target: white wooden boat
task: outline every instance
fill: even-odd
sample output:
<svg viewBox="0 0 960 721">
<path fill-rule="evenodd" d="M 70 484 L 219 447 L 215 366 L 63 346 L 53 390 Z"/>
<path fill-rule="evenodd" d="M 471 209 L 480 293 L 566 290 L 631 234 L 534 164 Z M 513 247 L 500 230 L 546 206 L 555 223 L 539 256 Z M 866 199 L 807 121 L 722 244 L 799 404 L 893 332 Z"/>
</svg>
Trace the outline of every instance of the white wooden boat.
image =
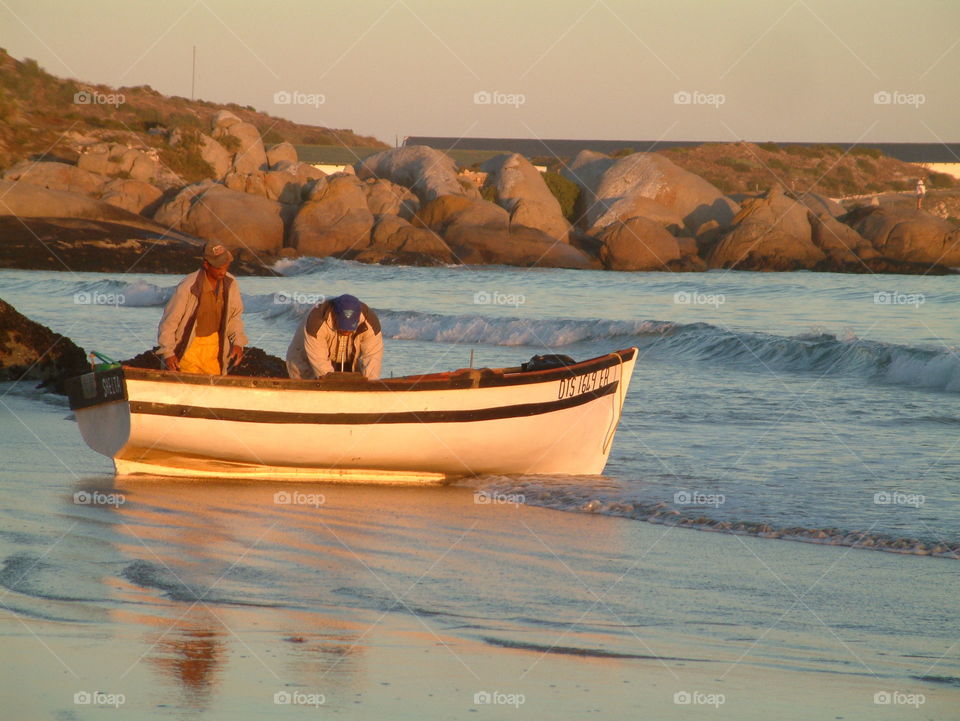
<svg viewBox="0 0 960 721">
<path fill-rule="evenodd" d="M 332 374 L 317 381 L 201 375 L 123 367 L 87 374 L 68 380 L 68 392 L 83 438 L 90 447 L 114 460 L 117 474 L 141 473 L 199 478 L 228 477 L 402 483 L 440 482 L 458 476 L 488 474 L 601 474 L 608 458 L 637 355 L 634 347 L 571 365 L 535 370 L 519 368 L 478 369 L 369 381 L 354 374 Z"/>
</svg>

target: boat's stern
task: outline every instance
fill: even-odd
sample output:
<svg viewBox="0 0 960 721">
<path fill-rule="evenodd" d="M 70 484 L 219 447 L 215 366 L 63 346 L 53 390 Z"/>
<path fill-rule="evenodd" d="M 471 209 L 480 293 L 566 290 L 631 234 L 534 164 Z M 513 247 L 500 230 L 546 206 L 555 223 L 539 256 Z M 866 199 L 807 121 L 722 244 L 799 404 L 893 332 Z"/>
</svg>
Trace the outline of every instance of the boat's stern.
<svg viewBox="0 0 960 721">
<path fill-rule="evenodd" d="M 94 371 L 68 379 L 66 385 L 70 406 L 74 411 L 83 438 L 92 449 L 112 459 L 124 448 L 130 437 L 130 414 L 125 377 L 122 366 L 103 371 Z"/>
</svg>

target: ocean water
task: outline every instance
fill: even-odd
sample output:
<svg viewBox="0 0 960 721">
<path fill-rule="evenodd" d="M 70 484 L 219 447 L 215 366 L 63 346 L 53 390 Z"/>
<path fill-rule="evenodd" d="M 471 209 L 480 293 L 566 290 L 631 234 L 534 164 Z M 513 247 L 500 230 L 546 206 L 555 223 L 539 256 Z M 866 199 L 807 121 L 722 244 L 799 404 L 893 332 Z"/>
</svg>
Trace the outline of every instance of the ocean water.
<svg viewBox="0 0 960 721">
<path fill-rule="evenodd" d="M 734 711 L 738 681 L 768 672 L 788 674 L 790 686 L 818 686 L 823 678 L 865 680 L 876 693 L 923 692 L 931 699 L 925 718 L 946 718 L 932 705 L 960 687 L 960 657 L 956 651 L 957 559 L 960 554 L 960 288 L 954 278 L 771 273 L 637 274 L 532 269 L 379 267 L 332 260 L 303 260 L 280 264 L 281 278 L 241 278 L 249 342 L 281 357 L 303 313 L 324 297 L 351 291 L 379 312 L 386 337 L 385 376 L 463 368 L 514 365 L 544 351 L 584 359 L 636 344 L 640 356 L 606 472 L 602 477 L 479 477 L 436 489 L 114 480 L 110 461 L 85 448 L 65 400 L 20 383 L 0 384 L 0 599 L 3 635 L 23 678 L 3 691 L 15 700 L 10 718 L 99 718 L 69 699 L 78 690 L 126 693 L 125 718 L 267 718 L 276 715 L 273 693 L 320 688 L 328 695 L 326 710 L 344 717 L 371 718 L 355 704 L 382 701 L 393 718 L 463 718 L 476 689 L 494 685 L 579 709 L 571 693 L 537 674 L 554 657 L 705 672 L 730 699 L 726 718 L 802 718 L 786 713 Z M 152 346 L 162 307 L 178 276 L 2 271 L 0 297 L 85 348 L 123 359 Z M 467 675 L 443 700 L 390 687 L 396 669 L 372 671 L 390 647 L 409 648 L 411 635 L 381 640 L 376 629 L 398 616 L 426 637 L 409 669 L 431 669 L 430 648 L 451 647 L 434 673 Z M 507 680 L 469 669 L 462 648 L 526 654 L 523 670 Z M 588 709 L 614 706 L 634 715 L 645 708 L 629 672 Z M 865 695 L 838 700 L 837 717 L 875 718 L 876 703 Z M 300 506 L 276 505 L 277 489 L 304 493 Z M 586 666 L 579 683 L 611 669 Z M 773 703 L 747 695 L 743 710 Z"/>
<path fill-rule="evenodd" d="M 320 299 L 350 291 L 379 311 L 386 339 L 385 376 L 467 367 L 472 351 L 475 366 L 513 366 L 540 352 L 565 353 L 580 360 L 636 344 L 641 353 L 604 479 L 481 478 L 468 481 L 471 486 L 524 497 L 527 503 L 572 512 L 613 515 L 658 523 L 690 525 L 707 530 L 952 557 L 960 557 L 960 287 L 954 277 L 715 272 L 687 275 L 498 268 L 416 268 L 370 266 L 328 259 L 281 261 L 282 278 L 241 278 L 250 343 L 282 357 L 299 318 Z M 178 278 L 172 276 L 6 271 L 0 274 L 0 297 L 86 348 L 123 359 L 152 346 L 159 314 Z"/>
</svg>

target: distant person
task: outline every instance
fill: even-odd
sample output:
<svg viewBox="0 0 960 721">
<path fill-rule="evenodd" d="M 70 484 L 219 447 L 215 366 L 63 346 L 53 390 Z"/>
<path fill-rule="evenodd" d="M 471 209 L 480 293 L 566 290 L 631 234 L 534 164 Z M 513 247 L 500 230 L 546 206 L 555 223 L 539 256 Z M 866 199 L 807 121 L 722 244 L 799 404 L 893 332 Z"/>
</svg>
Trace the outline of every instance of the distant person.
<svg viewBox="0 0 960 721">
<path fill-rule="evenodd" d="M 383 354 L 382 333 L 378 317 L 368 306 L 351 295 L 345 294 L 319 304 L 312 309 L 298 328 L 288 348 L 286 358 L 289 377 L 295 379 L 315 379 L 332 372 L 360 372 L 371 381 L 379 378 Z"/>
<path fill-rule="evenodd" d="M 919 178 L 916 185 L 916 189 L 917 209 L 921 209 L 923 200 L 926 192 L 925 184 L 922 178 Z"/>
<path fill-rule="evenodd" d="M 204 245 L 202 267 L 182 280 L 166 305 L 158 330 L 158 354 L 167 370 L 214 375 L 224 375 L 231 365 L 240 363 L 248 340 L 244 332 L 242 300 L 235 277 L 227 273 L 234 256 L 220 241 L 209 241 Z"/>
</svg>

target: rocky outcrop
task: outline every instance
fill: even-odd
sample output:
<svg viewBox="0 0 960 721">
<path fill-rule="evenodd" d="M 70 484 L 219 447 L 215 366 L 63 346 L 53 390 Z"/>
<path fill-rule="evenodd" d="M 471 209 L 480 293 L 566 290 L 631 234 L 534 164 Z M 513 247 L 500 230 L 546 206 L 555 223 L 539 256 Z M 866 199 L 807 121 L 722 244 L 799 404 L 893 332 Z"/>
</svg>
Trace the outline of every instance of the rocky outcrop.
<svg viewBox="0 0 960 721">
<path fill-rule="evenodd" d="M 382 178 L 410 189 L 419 197 L 422 203 L 427 203 L 441 196 L 448 195 L 464 195 L 465 191 L 458 180 L 455 161 L 442 152 L 426 146 L 408 146 L 381 152 L 368 157 L 355 165 L 356 176 L 361 179 Z"/>
<path fill-rule="evenodd" d="M 373 215 L 395 215 L 408 220 L 412 219 L 420 207 L 420 202 L 418 197 L 408 189 L 384 179 L 367 180 L 364 186 L 367 197 L 368 207 Z"/>
<path fill-rule="evenodd" d="M 810 212 L 808 216 L 812 231 L 812 241 L 825 255 L 833 264 L 855 263 L 873 258 L 879 255 L 870 243 L 852 228 L 826 213 L 817 216 Z"/>
<path fill-rule="evenodd" d="M 641 198 L 655 201 L 673 212 L 683 220 L 686 234 L 693 236 L 698 234 L 702 226 L 712 221 L 722 227 L 729 225 L 739 207 L 708 181 L 681 168 L 657 153 L 635 153 L 619 160 L 597 153 L 583 150 L 569 167 L 564 168 L 563 174 L 582 188 L 578 205 L 582 227 L 595 233 L 613 222 L 642 216 L 642 206 L 634 207 L 634 201 Z"/>
<path fill-rule="evenodd" d="M 24 316 L 8 303 L 0 299 L 0 381 L 39 381 L 44 385 L 50 385 L 55 392 L 64 393 L 63 382 L 67 377 L 81 374 L 89 370 L 85 352 L 66 337 L 58 334 Z"/>
<path fill-rule="evenodd" d="M 473 200 L 457 195 L 445 195 L 437 198 L 421 207 L 413 222 L 416 226 L 428 228 L 442 235 L 450 228 L 456 226 L 485 227 L 506 230 L 509 226 L 509 215 L 506 210 L 492 203 L 481 200 Z"/>
<path fill-rule="evenodd" d="M 733 219 L 733 225 L 748 221 L 754 223 L 763 223 L 804 241 L 810 241 L 812 237 L 811 225 L 808 219 L 809 211 L 807 207 L 786 196 L 780 186 L 773 186 L 763 195 L 742 201 L 740 210 Z"/>
<path fill-rule="evenodd" d="M 280 204 L 265 198 L 236 191 L 210 181 L 205 181 L 187 187 L 158 209 L 154 216 L 156 221 L 184 231 L 200 238 L 218 240 L 231 248 L 240 248 L 260 253 L 275 253 L 283 246 L 284 224 L 281 216 L 282 208 Z"/>
<path fill-rule="evenodd" d="M 456 259 L 452 251 L 441 238 L 429 230 L 414 227 L 407 221 L 394 215 L 384 215 L 379 217 L 371 235 L 371 245 L 352 257 L 357 261 L 386 264 L 441 265 L 456 263 Z"/>
<path fill-rule="evenodd" d="M 209 136 L 201 133 L 200 136 L 201 143 L 200 152 L 201 158 L 209 164 L 213 169 L 215 174 L 215 178 L 219 179 L 223 178 L 232 166 L 232 157 L 222 145 Z"/>
<path fill-rule="evenodd" d="M 276 169 L 280 163 L 287 163 L 294 164 L 298 162 L 298 157 L 296 149 L 290 142 L 282 142 L 273 146 L 266 152 L 267 164 L 270 169 Z"/>
<path fill-rule="evenodd" d="M 870 241 L 879 254 L 885 258 L 916 263 L 940 264 L 952 267 L 960 267 L 960 228 L 950 222 L 925 211 L 903 206 L 880 205 L 855 209 L 841 218 L 863 237 Z"/>
<path fill-rule="evenodd" d="M 78 193 L 58 190 L 49 190 L 41 186 L 22 182 L 0 181 L 0 216 L 14 215 L 25 218 L 79 218 L 100 221 L 111 221 L 129 224 L 139 227 L 155 227 L 153 223 L 144 218 L 110 203 L 100 201 Z"/>
<path fill-rule="evenodd" d="M 232 168 L 237 172 L 243 174 L 250 174 L 268 169 L 266 152 L 258 129 L 250 123 L 242 121 L 235 115 L 228 111 L 220 111 L 213 119 L 213 139 L 223 142 L 226 138 L 232 138 L 231 144 L 236 146 L 236 150 L 232 151 L 231 156 Z M 226 147 L 229 153 L 231 147 Z"/>
<path fill-rule="evenodd" d="M 154 208 L 154 204 L 164 195 L 160 189 L 148 183 L 137 180 L 119 178 L 110 181 L 104 186 L 101 196 L 102 201 L 131 212 L 140 214 L 145 212 L 149 215 Z"/>
<path fill-rule="evenodd" d="M 625 221 L 617 221 L 605 227 L 600 237 L 602 244 L 599 251 L 599 258 L 609 270 L 634 271 L 667 270 L 671 262 L 679 261 L 682 256 L 680 246 L 676 238 L 656 222 L 640 217 L 635 217 Z"/>
<path fill-rule="evenodd" d="M 716 244 L 708 251 L 706 259 L 708 266 L 714 268 L 737 268 L 743 270 L 777 270 L 782 271 L 810 269 L 825 259 L 826 255 L 809 240 L 803 240 L 787 233 L 782 228 L 762 222 L 747 219 L 724 233 Z"/>
<path fill-rule="evenodd" d="M 524 267 L 599 268 L 600 264 L 582 251 L 568 244 L 560 242 L 535 229 L 521 227 L 505 228 L 456 225 L 446 231 L 444 238 L 459 262 L 470 265 L 491 264 L 511 265 Z"/>
<path fill-rule="evenodd" d="M 480 169 L 487 173 L 487 183 L 496 189 L 497 203 L 509 213 L 511 225 L 534 228 L 557 240 L 568 242 L 571 226 L 563 215 L 559 202 L 546 185 L 540 172 L 525 158 L 518 154 L 508 154 L 494 157 L 483 164 Z"/>
<path fill-rule="evenodd" d="M 90 195 L 97 195 L 109 179 L 80 167 L 58 162 L 43 162 L 23 161 L 8 169 L 3 175 L 3 180 L 16 181 L 52 190 L 65 191 Z"/>
<path fill-rule="evenodd" d="M 370 244 L 370 233 L 374 220 L 373 215 L 369 210 L 363 184 L 355 176 L 341 175 L 322 180 L 312 189 L 310 198 L 300 209 L 293 221 L 290 233 L 290 245 L 298 250 L 301 254 L 321 257 L 340 254 L 365 248 Z"/>
</svg>

